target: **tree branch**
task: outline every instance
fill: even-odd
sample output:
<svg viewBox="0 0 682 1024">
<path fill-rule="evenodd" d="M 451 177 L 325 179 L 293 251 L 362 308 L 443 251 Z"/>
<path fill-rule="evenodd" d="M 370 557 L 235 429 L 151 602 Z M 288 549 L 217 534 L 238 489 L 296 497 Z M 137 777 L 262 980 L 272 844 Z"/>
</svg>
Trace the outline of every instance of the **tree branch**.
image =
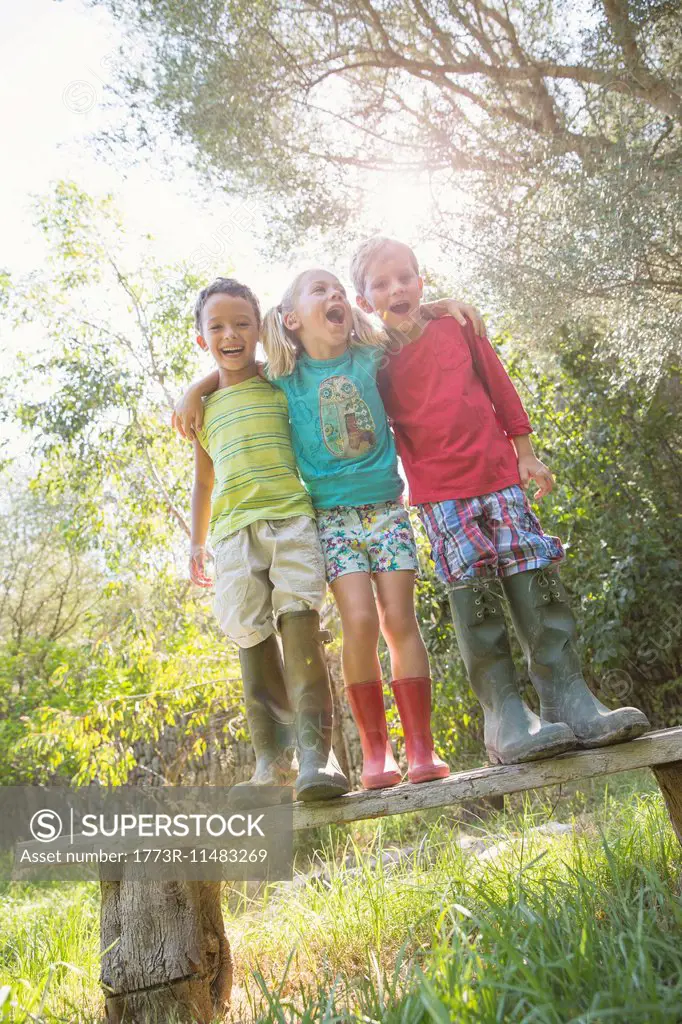
<svg viewBox="0 0 682 1024">
<path fill-rule="evenodd" d="M 359 52 L 357 59 L 323 70 L 309 81 L 311 88 L 328 78 L 354 70 L 374 68 L 403 69 L 420 78 L 425 72 L 442 82 L 449 75 L 466 77 L 480 75 L 495 83 L 537 82 L 540 77 L 599 86 L 605 91 L 628 95 L 644 101 L 655 109 L 674 117 L 682 115 L 682 97 L 663 82 L 647 72 L 643 83 L 628 73 L 620 74 L 580 64 L 563 64 L 550 60 L 529 61 L 523 65 L 505 65 L 489 63 L 473 55 L 466 60 L 437 63 L 431 60 L 409 58 L 400 54 L 388 44 L 375 56 Z"/>
<path fill-rule="evenodd" d="M 168 491 L 154 462 L 151 457 L 148 447 L 146 437 L 135 412 L 133 412 L 133 420 L 139 436 L 142 442 L 143 451 L 148 465 L 156 483 L 166 503 L 168 510 L 175 519 L 188 538 L 191 537 L 191 530 L 186 520 L 175 504 Z"/>
</svg>

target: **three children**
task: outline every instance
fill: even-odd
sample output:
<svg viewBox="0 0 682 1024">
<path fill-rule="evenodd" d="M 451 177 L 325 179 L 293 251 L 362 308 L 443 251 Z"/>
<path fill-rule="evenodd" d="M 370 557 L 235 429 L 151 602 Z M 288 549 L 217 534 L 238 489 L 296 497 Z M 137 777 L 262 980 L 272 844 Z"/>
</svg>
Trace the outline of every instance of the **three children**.
<svg viewBox="0 0 682 1024">
<path fill-rule="evenodd" d="M 197 328 L 220 370 L 188 392 L 179 410 L 185 433 L 195 423 L 199 439 L 192 527 L 199 550 L 205 541 L 211 460 L 218 478 L 213 500 L 212 533 L 217 546 L 216 611 L 226 632 L 240 644 L 249 724 L 258 760 L 253 782 L 287 782 L 291 771 L 292 711 L 296 720 L 299 751 L 306 729 L 301 717 L 311 698 L 320 735 L 295 788 L 302 799 L 324 798 L 348 789 L 331 752 L 331 700 L 321 654 L 312 675 L 301 669 L 296 651 L 318 649 L 321 563 L 312 520 L 314 505 L 327 578 L 342 618 L 345 689 L 360 733 L 364 757 L 363 783 L 367 789 L 396 784 L 401 778 L 388 739 L 377 645 L 380 628 L 390 652 L 393 690 L 405 735 L 409 780 L 416 783 L 447 776 L 449 769 L 435 753 L 430 728 L 431 687 L 428 660 L 414 612 L 415 546 L 407 512 L 399 501 L 402 489 L 388 414 L 411 494 L 430 540 L 437 573 L 448 585 L 457 638 L 472 686 L 485 710 L 485 743 L 491 760 L 509 763 L 549 756 L 576 745 L 595 746 L 637 736 L 649 726 L 644 714 L 631 707 L 609 712 L 587 689 L 575 651 L 575 624 L 554 568 L 564 555 L 559 540 L 544 534 L 521 489 L 533 478 L 539 485 L 538 497 L 552 489 L 551 473 L 533 454 L 528 418 L 512 383 L 482 331 L 478 336 L 453 302 L 434 304 L 437 318 L 424 325 L 421 278 L 411 249 L 382 236 L 365 242 L 353 257 L 352 272 L 359 307 L 382 318 L 390 341 L 350 304 L 338 279 L 323 269 L 299 275 L 262 325 L 269 383 L 257 375 L 254 356 L 259 324 L 258 302 L 244 287 L 221 279 L 202 292 L 197 305 Z M 511 657 L 500 596 L 493 583 L 500 579 L 542 704 L 540 718 L 522 701 Z M 253 397 L 267 394 L 273 418 L 266 421 Z M 284 650 L 284 677 L 273 628 L 279 624 Z M 201 550 L 193 560 L 193 579 L 202 584 Z M 284 428 L 287 403 L 292 437 Z M 307 489 L 296 479 L 295 462 Z"/>
</svg>

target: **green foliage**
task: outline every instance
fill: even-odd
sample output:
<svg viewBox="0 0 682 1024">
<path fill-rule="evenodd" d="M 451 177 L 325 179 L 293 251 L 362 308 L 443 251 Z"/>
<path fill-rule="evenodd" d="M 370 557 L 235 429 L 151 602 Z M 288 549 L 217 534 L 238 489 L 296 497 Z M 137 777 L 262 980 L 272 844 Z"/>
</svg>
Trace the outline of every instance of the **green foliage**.
<svg viewBox="0 0 682 1024">
<path fill-rule="evenodd" d="M 397 826 L 402 817 L 365 824 L 366 840 L 353 839 L 360 824 L 340 829 L 315 860 L 316 876 L 267 887 L 257 897 L 230 892 L 223 908 L 228 936 L 238 954 L 239 978 L 234 994 L 233 1016 L 266 1024 L 352 1024 L 426 1024 L 433 1021 L 494 1024 L 530 1020 L 546 1022 L 626 1020 L 643 1024 L 674 1024 L 679 1018 L 682 961 L 679 939 L 682 916 L 679 893 L 680 848 L 667 820 L 660 794 L 640 792 L 616 802 L 603 781 L 601 808 L 572 822 L 574 831 L 559 835 L 542 826 L 565 810 L 560 797 L 516 815 L 488 820 L 487 826 L 462 835 L 447 817 L 420 823 L 408 850 Z M 98 953 L 98 886 L 16 885 L 3 894 L 0 928 L 0 989 L 7 983 L 14 1014 L 38 1011 L 46 1022 L 67 1019 L 96 1024 L 101 1010 Z"/>
<path fill-rule="evenodd" d="M 38 222 L 51 248 L 48 268 L 8 287 L 7 320 L 31 330 L 40 344 L 24 347 L 14 371 L 1 382 L 1 413 L 31 441 L 31 463 L 8 459 L 3 480 L 9 485 L 0 520 L 0 560 L 3 583 L 0 601 L 0 782 L 42 782 L 56 778 L 117 784 L 127 780 L 138 741 L 155 743 L 166 725 L 179 727 L 183 760 L 202 753 L 207 720 L 227 722 L 239 715 L 239 686 L 232 653 L 228 652 L 204 601 L 191 594 L 177 567 L 186 550 L 191 450 L 177 441 L 168 426 L 172 400 L 196 366 L 190 312 L 199 282 L 182 268 L 157 267 L 144 257 L 133 271 L 125 267 L 129 243 L 110 198 L 98 202 L 69 182 L 60 182 L 38 204 Z"/>
<path fill-rule="evenodd" d="M 520 330 L 547 341 L 561 323 L 599 321 L 612 351 L 629 353 L 620 370 L 649 374 L 654 382 L 669 356 L 679 357 L 682 322 L 679 231 L 682 116 L 681 24 L 674 4 L 594 2 L 582 10 L 571 0 L 471 0 L 467 3 L 349 0 L 300 6 L 291 0 L 214 0 L 200 8 L 173 0 L 92 0 L 107 7 L 123 24 L 140 55 L 132 64 L 127 51 L 120 60 L 117 89 L 128 101 L 130 117 L 114 137 L 152 148 L 161 129 L 192 147 L 197 168 L 234 190 L 266 199 L 273 246 L 284 255 L 322 233 L 327 252 L 381 229 L 372 196 L 409 180 L 429 184 L 433 204 L 418 234 L 436 237 L 475 293 L 482 294 Z"/>
<path fill-rule="evenodd" d="M 210 618 L 187 592 L 188 585 L 159 575 L 155 592 L 138 591 L 134 596 L 116 584 L 110 585 L 96 620 L 90 622 L 84 641 L 57 644 L 47 639 L 5 647 L 0 667 L 0 743 L 4 756 L 0 772 L 0 783 L 43 783 L 60 777 L 81 786 L 95 780 L 105 785 L 124 784 L 135 765 L 135 744 L 140 740 L 156 743 L 166 725 L 180 728 L 182 758 L 178 767 L 204 752 L 203 730 L 209 721 L 225 723 L 239 714 L 241 682 L 233 656 L 225 649 Z"/>
<path fill-rule="evenodd" d="M 590 680 L 601 686 L 606 700 L 640 702 L 661 726 L 680 723 L 680 678 L 682 671 L 681 563 L 678 522 L 682 490 L 682 413 L 675 396 L 680 386 L 679 370 L 673 367 L 669 378 L 660 382 L 653 392 L 640 383 L 621 388 L 613 383 L 613 366 L 599 359 L 594 335 L 570 335 L 567 331 L 557 343 L 557 369 L 546 373 L 523 356 L 511 360 L 509 365 L 539 438 L 540 450 L 556 474 L 558 485 L 540 510 L 545 529 L 562 537 L 568 547 L 564 579 L 575 596 L 585 662 Z"/>
<path fill-rule="evenodd" d="M 179 725 L 185 756 L 196 755 L 208 717 L 225 720 L 227 708 L 239 708 L 239 680 L 230 655 L 218 635 L 210 611 L 167 566 L 138 567 L 137 575 L 127 569 L 115 578 L 74 531 L 73 514 L 77 499 L 54 503 L 36 486 L 24 493 L 16 492 L 0 523 L 0 545 L 4 590 L 0 606 L 1 645 L 0 650 L 0 783 L 45 782 L 58 777 L 82 784 L 96 779 L 113 784 L 123 782 L 133 766 L 136 741 L 156 741 L 165 724 Z"/>
<path fill-rule="evenodd" d="M 192 303 L 200 282 L 184 268 L 157 266 L 144 257 L 134 270 L 126 268 L 126 235 L 110 199 L 96 201 L 71 182 L 58 182 L 51 193 L 38 202 L 38 222 L 51 248 L 48 270 L 14 283 L 6 317 L 32 326 L 43 344 L 23 351 L 13 374 L 2 383 L 4 413 L 32 438 L 32 454 L 40 464 L 35 483 L 55 502 L 68 493 L 80 495 L 72 513 L 73 531 L 82 544 L 102 550 L 112 569 L 119 570 L 124 549 L 141 559 L 178 543 L 177 526 L 187 531 L 183 507 L 187 505 L 190 450 L 179 445 L 167 427 L 175 396 L 198 364 L 192 339 Z"/>
</svg>

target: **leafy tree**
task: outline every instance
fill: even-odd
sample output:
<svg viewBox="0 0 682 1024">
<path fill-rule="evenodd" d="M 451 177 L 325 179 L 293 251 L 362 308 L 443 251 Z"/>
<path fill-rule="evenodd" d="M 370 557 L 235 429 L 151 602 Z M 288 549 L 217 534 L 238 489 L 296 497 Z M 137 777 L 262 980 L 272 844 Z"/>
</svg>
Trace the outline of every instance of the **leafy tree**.
<svg viewBox="0 0 682 1024">
<path fill-rule="evenodd" d="M 71 182 L 60 182 L 38 205 L 38 220 L 51 249 L 48 265 L 24 280 L 8 282 L 5 323 L 31 332 L 13 373 L 2 382 L 0 413 L 31 444 L 27 471 L 7 448 L 4 482 L 11 496 L 4 501 L 0 532 L 0 748 L 4 754 L 0 775 L 6 781 L 40 780 L 59 774 L 80 781 L 122 782 L 133 765 L 137 741 L 157 739 L 165 725 L 178 724 L 186 734 L 185 756 L 202 752 L 202 728 L 212 716 L 230 724 L 239 714 L 239 682 L 233 660 L 204 601 L 194 594 L 177 565 L 185 560 L 191 452 L 173 436 L 168 421 L 173 398 L 196 368 L 189 313 L 199 282 L 184 268 L 159 267 L 145 256 L 130 270 L 133 248 L 110 199 L 94 200 Z"/>
<path fill-rule="evenodd" d="M 560 324 L 598 317 L 611 350 L 626 355 L 621 372 L 646 371 L 654 381 L 682 335 L 680 260 L 680 155 L 682 151 L 682 23 L 671 0 L 599 0 L 581 5 L 569 0 L 394 0 L 345 0 L 310 4 L 279 0 L 212 0 L 199 6 L 168 0 L 92 0 L 108 7 L 143 47 L 139 61 L 122 60 L 118 87 L 133 117 L 118 135 L 154 146 L 156 124 L 194 146 L 197 165 L 221 183 L 271 198 L 273 231 L 284 250 L 300 245 L 301 234 L 312 227 L 332 239 L 343 227 L 363 236 L 379 225 L 358 199 L 373 172 L 426 173 L 436 197 L 436 216 L 430 228 L 450 254 L 487 284 L 496 308 L 505 310 L 515 325 L 549 341 Z"/>
<path fill-rule="evenodd" d="M 83 546 L 100 546 L 113 569 L 165 552 L 168 559 L 183 533 L 188 534 L 185 511 L 190 452 L 177 442 L 167 427 L 175 396 L 198 365 L 192 339 L 191 305 L 200 283 L 187 269 L 158 267 L 145 256 L 133 271 L 126 267 L 132 248 L 110 198 L 94 200 L 71 182 L 61 182 L 37 204 L 38 221 L 51 248 L 49 267 L 12 286 L 7 317 L 16 324 L 28 324 L 44 345 L 23 349 L 12 379 L 4 381 L 5 410 L 31 439 L 41 485 L 54 500 L 61 494 L 78 494 L 78 501 L 71 507 L 70 528 Z"/>
<path fill-rule="evenodd" d="M 682 625 L 678 512 L 682 498 L 682 419 L 679 400 L 680 367 L 672 366 L 670 375 L 650 393 L 644 386 L 617 387 L 613 385 L 614 368 L 594 358 L 598 340 L 594 335 L 564 332 L 557 342 L 560 363 L 555 373 L 544 373 L 523 357 L 511 361 L 511 368 L 560 483 L 547 502 L 547 521 L 568 543 L 566 580 L 580 601 L 581 634 L 589 675 L 610 699 L 638 701 L 661 726 L 680 722 L 680 683 L 682 679 Z"/>
<path fill-rule="evenodd" d="M 2 633 L 0 643 L 0 781 L 4 784 L 68 779 L 83 785 L 95 779 L 104 784 L 124 783 L 137 762 L 137 745 L 141 742 L 156 744 L 166 726 L 175 726 L 180 743 L 175 760 L 165 765 L 166 780 L 176 783 L 186 762 L 204 753 L 206 731 L 231 732 L 240 724 L 240 681 L 234 658 L 217 631 L 210 611 L 172 571 L 160 570 L 121 580 L 102 570 L 101 559 L 79 550 L 61 528 L 60 509 L 33 491 L 20 495 L 24 520 L 51 510 L 52 519 L 42 519 L 42 528 L 27 538 L 15 519 L 4 516 L 0 522 L 0 565 L 4 580 Z M 21 549 L 9 549 L 18 532 L 24 534 Z"/>
</svg>

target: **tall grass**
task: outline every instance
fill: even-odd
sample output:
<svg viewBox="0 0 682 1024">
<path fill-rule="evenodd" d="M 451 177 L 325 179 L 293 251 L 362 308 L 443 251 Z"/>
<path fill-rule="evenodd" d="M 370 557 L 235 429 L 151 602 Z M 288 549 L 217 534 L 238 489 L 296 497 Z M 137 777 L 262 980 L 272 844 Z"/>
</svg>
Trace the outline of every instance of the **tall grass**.
<svg viewBox="0 0 682 1024">
<path fill-rule="evenodd" d="M 391 820 L 327 832 L 312 858 L 320 874 L 296 885 L 279 884 L 254 897 L 232 893 L 226 904 L 226 922 L 238 968 L 231 1020 L 273 1022 L 386 1022 L 390 1024 L 421 1024 L 428 1021 L 497 1022 L 679 1022 L 682 1018 L 682 906 L 679 881 L 682 856 L 658 793 L 626 792 L 619 801 L 608 797 L 596 811 L 576 816 L 572 833 L 557 835 L 535 828 L 549 809 L 529 804 L 512 815 L 500 815 L 479 829 L 468 828 L 470 850 L 462 848 L 456 824 L 443 817 L 426 822 Z M 44 1021 L 95 1022 L 101 999 L 97 984 L 98 888 L 87 886 L 21 887 L 6 892 L 0 924 L 0 979 L 9 985 L 15 1006 L 4 1019 L 27 1021 L 26 1010 Z M 413 846 L 397 861 L 387 863 L 391 845 Z"/>
</svg>

